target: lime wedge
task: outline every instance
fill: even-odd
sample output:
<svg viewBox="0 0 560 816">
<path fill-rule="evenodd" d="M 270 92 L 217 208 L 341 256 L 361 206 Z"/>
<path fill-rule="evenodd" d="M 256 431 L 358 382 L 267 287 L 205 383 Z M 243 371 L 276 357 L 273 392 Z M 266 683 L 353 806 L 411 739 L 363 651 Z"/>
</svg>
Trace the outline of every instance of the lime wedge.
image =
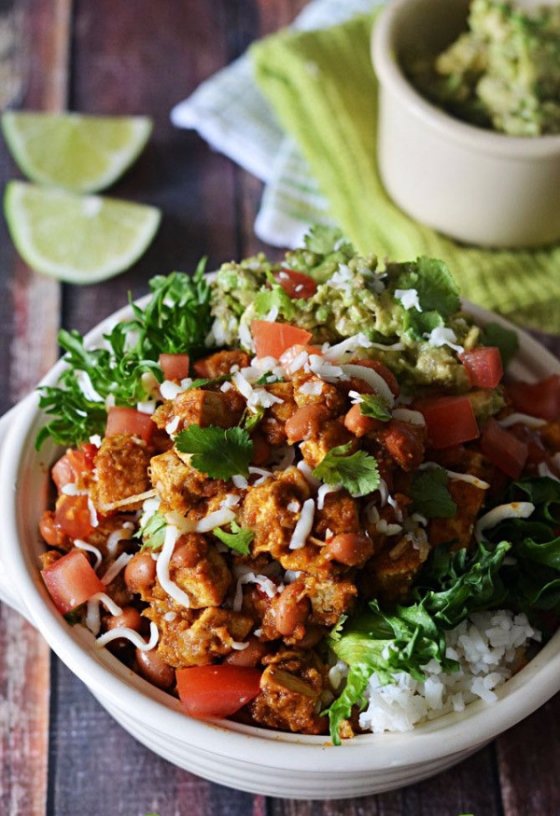
<svg viewBox="0 0 560 816">
<path fill-rule="evenodd" d="M 41 187 L 17 181 L 7 183 L 4 199 L 4 210 L 13 242 L 26 263 L 35 270 L 64 281 L 78 284 L 93 283 L 112 277 L 133 265 L 144 252 L 152 240 L 159 225 L 161 212 L 153 207 L 93 195 L 81 196 L 52 188 Z"/>
<path fill-rule="evenodd" d="M 152 122 L 148 117 L 99 117 L 70 113 L 60 114 L 8 111 L 2 114 L 1 122 L 4 135 L 12 155 L 21 171 L 34 182 L 60 187 L 76 192 L 93 192 L 106 188 L 122 175 L 140 154 L 151 134 Z"/>
</svg>

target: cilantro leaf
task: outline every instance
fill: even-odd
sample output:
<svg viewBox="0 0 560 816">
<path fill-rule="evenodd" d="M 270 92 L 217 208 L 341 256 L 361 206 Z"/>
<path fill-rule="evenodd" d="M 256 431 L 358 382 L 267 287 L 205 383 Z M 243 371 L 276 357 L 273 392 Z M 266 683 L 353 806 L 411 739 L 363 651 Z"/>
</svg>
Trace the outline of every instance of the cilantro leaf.
<svg viewBox="0 0 560 816">
<path fill-rule="evenodd" d="M 249 433 L 255 429 L 263 419 L 265 411 L 264 407 L 260 406 L 256 406 L 256 410 L 252 411 L 245 409 L 245 410 L 240 423 L 240 427 L 244 428 Z"/>
<path fill-rule="evenodd" d="M 227 374 L 214 378 L 198 378 L 193 380 L 187 390 L 202 388 L 209 386 L 214 386 L 222 384 L 227 381 L 231 380 L 231 374 Z"/>
<path fill-rule="evenodd" d="M 453 500 L 447 487 L 448 477 L 446 471 L 439 466 L 416 472 L 413 480 L 410 493 L 413 502 L 414 510 L 429 518 L 451 518 L 457 513 L 457 505 Z"/>
<path fill-rule="evenodd" d="M 380 482 L 379 470 L 376 459 L 362 450 L 350 455 L 351 443 L 343 445 L 332 448 L 313 471 L 313 476 L 328 484 L 341 485 L 355 498 L 364 496 L 378 489 Z"/>
<path fill-rule="evenodd" d="M 305 247 L 316 254 L 325 255 L 329 254 L 344 247 L 350 247 L 354 253 L 352 245 L 344 236 L 339 228 L 320 225 L 315 225 L 309 229 L 304 238 L 304 243 Z"/>
<path fill-rule="evenodd" d="M 419 301 L 423 312 L 435 311 L 444 318 L 454 313 L 460 309 L 459 287 L 444 261 L 425 257 L 420 257 L 414 262 L 390 265 L 388 268 L 393 279 L 392 290 L 399 289 L 415 289 L 418 293 Z"/>
<path fill-rule="evenodd" d="M 497 323 L 489 323 L 483 328 L 481 336 L 481 343 L 485 346 L 494 346 L 499 348 L 504 368 L 506 368 L 509 363 L 516 353 L 519 347 L 519 340 L 516 332 L 505 328 Z"/>
<path fill-rule="evenodd" d="M 192 425 L 176 436 L 175 444 L 178 450 L 183 453 L 192 454 L 191 465 L 212 478 L 228 480 L 236 474 L 247 475 L 253 449 L 253 443 L 246 429 L 238 427 L 223 429 L 215 426 L 203 427 Z"/>
<path fill-rule="evenodd" d="M 271 275 L 269 281 L 270 288 L 264 289 L 257 294 L 253 301 L 253 305 L 255 313 L 258 317 L 264 317 L 273 309 L 278 309 L 279 315 L 287 319 L 293 318 L 295 312 L 295 308 L 292 300 L 283 288 L 275 280 Z"/>
<path fill-rule="evenodd" d="M 249 547 L 254 537 L 254 533 L 251 529 L 241 528 L 234 520 L 231 524 L 231 531 L 229 534 L 220 528 L 215 528 L 212 533 L 226 545 L 237 552 L 243 555 L 249 555 L 250 551 Z"/>
<path fill-rule="evenodd" d="M 383 421 L 385 422 L 390 420 L 392 416 L 386 402 L 380 396 L 373 394 L 361 394 L 360 409 L 362 415 Z"/>
<path fill-rule="evenodd" d="M 166 520 L 163 514 L 156 512 L 150 517 L 146 523 L 138 532 L 135 536 L 142 539 L 142 545 L 141 549 L 158 550 L 163 546 L 166 527 Z"/>
</svg>

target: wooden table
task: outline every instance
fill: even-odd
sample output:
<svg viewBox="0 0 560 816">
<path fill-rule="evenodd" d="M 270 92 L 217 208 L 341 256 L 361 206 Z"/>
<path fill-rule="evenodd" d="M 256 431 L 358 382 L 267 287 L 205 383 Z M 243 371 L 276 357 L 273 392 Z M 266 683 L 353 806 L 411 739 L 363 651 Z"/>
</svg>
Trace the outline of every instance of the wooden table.
<svg viewBox="0 0 560 816">
<path fill-rule="evenodd" d="M 194 89 L 198 83 L 241 53 L 253 39 L 285 25 L 303 5 L 303 0 L 27 0 L 16 0 L 24 46 L 18 50 L 18 78 L 23 80 L 17 105 L 25 108 L 106 113 L 144 113 L 155 117 L 155 132 L 150 145 L 133 170 L 115 189 L 116 195 L 158 205 L 165 212 L 161 230 L 149 252 L 134 269 L 112 281 L 84 288 L 64 286 L 30 272 L 19 260 L 9 240 L 4 222 L 0 226 L 0 329 L 3 352 L 0 356 L 0 410 L 5 410 L 28 391 L 57 358 L 56 333 L 60 325 L 85 331 L 125 301 L 129 290 L 136 296 L 146 292 L 149 277 L 175 269 L 192 270 L 200 256 L 208 254 L 210 268 L 261 249 L 251 230 L 261 191 L 259 183 L 221 156 L 213 153 L 195 134 L 173 130 L 169 122 L 169 108 Z M 414 787 L 369 798 L 343 802 L 308 803 L 256 797 L 214 785 L 171 766 L 137 743 L 112 721 L 87 690 L 50 652 L 31 626 L 5 606 L 0 607 L 0 816 L 118 816 L 141 816 L 153 810 L 162 816 L 225 814 L 316 816 L 320 814 L 452 816 L 469 811 L 479 816 L 544 816 L 560 813 L 559 697 L 460 766 Z M 0 178 L 3 184 L 17 173 L 5 149 L 0 147 Z M 549 342 L 560 353 L 560 344 Z"/>
</svg>

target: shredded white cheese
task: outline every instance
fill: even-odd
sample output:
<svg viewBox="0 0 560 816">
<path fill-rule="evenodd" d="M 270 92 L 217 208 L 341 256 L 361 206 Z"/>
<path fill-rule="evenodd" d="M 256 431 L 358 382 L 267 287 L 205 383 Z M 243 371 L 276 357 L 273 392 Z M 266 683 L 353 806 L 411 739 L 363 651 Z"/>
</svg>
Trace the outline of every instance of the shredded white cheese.
<svg viewBox="0 0 560 816">
<path fill-rule="evenodd" d="M 164 590 L 171 597 L 179 604 L 190 609 L 190 600 L 187 594 L 170 579 L 169 572 L 169 565 L 177 540 L 181 537 L 181 532 L 175 525 L 169 524 L 166 528 L 163 546 L 156 564 L 156 573 L 160 584 Z"/>
<path fill-rule="evenodd" d="M 446 345 L 460 354 L 464 352 L 464 348 L 457 344 L 457 338 L 455 332 L 450 328 L 442 326 L 438 326 L 429 333 L 424 335 L 430 345 L 434 347 L 441 347 Z"/>
<path fill-rule="evenodd" d="M 308 396 L 320 396 L 323 390 L 323 382 L 318 379 L 313 379 L 303 383 L 299 388 L 299 393 Z"/>
<path fill-rule="evenodd" d="M 141 413 L 148 415 L 152 415 L 155 411 L 156 407 L 156 401 L 143 401 L 137 403 L 137 410 Z"/>
<path fill-rule="evenodd" d="M 324 507 L 325 497 L 330 493 L 336 492 L 341 489 L 341 485 L 336 485 L 324 484 L 319 487 L 317 495 L 317 509 L 322 510 Z"/>
<path fill-rule="evenodd" d="M 401 532 L 403 527 L 399 524 L 388 523 L 385 519 L 380 519 L 375 523 L 376 530 L 380 533 L 388 536 L 392 536 L 397 534 Z"/>
<path fill-rule="evenodd" d="M 249 583 L 257 584 L 262 591 L 270 598 L 272 598 L 284 589 L 282 584 L 278 585 L 267 576 L 249 571 L 239 576 L 237 580 L 235 595 L 232 604 L 233 611 L 240 611 L 242 607 L 243 595 L 242 586 Z"/>
<path fill-rule="evenodd" d="M 466 482 L 471 484 L 480 489 L 485 490 L 489 489 L 490 484 L 474 475 L 470 474 L 460 473 L 443 468 L 435 462 L 428 461 L 421 464 L 419 470 L 435 468 L 439 468 L 445 471 L 449 479 Z"/>
<path fill-rule="evenodd" d="M 531 516 L 535 509 L 535 505 L 530 502 L 513 502 L 506 504 L 500 505 L 494 508 L 481 517 L 476 524 L 475 529 L 475 537 L 478 542 L 484 539 L 483 534 L 485 530 L 493 528 L 501 522 L 510 518 L 527 518 Z"/>
<path fill-rule="evenodd" d="M 179 384 L 173 381 L 168 380 L 164 380 L 159 387 L 160 393 L 162 398 L 166 400 L 173 400 L 181 393 L 187 389 L 184 388 Z"/>
<path fill-rule="evenodd" d="M 197 522 L 195 529 L 196 532 L 201 533 L 209 532 L 214 529 L 230 523 L 235 519 L 235 514 L 231 509 L 224 508 L 213 512 Z"/>
<path fill-rule="evenodd" d="M 75 496 L 88 495 L 88 491 L 84 490 L 78 490 L 76 483 L 68 483 L 63 485 L 60 492 L 65 495 L 75 497 Z"/>
<path fill-rule="evenodd" d="M 109 585 L 126 566 L 133 556 L 130 554 L 122 553 L 111 565 L 101 578 L 102 584 Z"/>
<path fill-rule="evenodd" d="M 113 556 L 120 541 L 129 539 L 132 537 L 134 530 L 134 525 L 130 522 L 125 522 L 122 529 L 116 530 L 109 534 L 106 545 L 108 554 Z"/>
<path fill-rule="evenodd" d="M 554 473 L 550 469 L 546 462 L 540 462 L 538 466 L 538 472 L 539 476 L 543 477 L 547 477 L 552 479 L 556 481 L 560 481 L 560 478 Z"/>
<path fill-rule="evenodd" d="M 89 375 L 86 371 L 80 370 L 76 370 L 76 380 L 79 388 L 82 393 L 89 401 L 103 403 L 104 401 L 103 397 L 97 392 L 92 383 Z"/>
<path fill-rule="evenodd" d="M 522 413 L 513 413 L 503 419 L 498 420 L 498 424 L 503 428 L 507 428 L 517 424 L 522 424 L 530 428 L 540 428 L 547 424 L 546 420 L 533 416 Z"/>
<path fill-rule="evenodd" d="M 256 467 L 250 466 L 248 469 L 250 475 L 258 475 L 261 477 L 253 483 L 253 486 L 257 486 L 261 484 L 273 475 L 271 471 Z"/>
<path fill-rule="evenodd" d="M 100 603 L 102 603 L 113 617 L 122 614 L 122 608 L 115 603 L 106 593 L 98 592 L 93 595 L 87 602 L 87 608 L 85 620 L 87 628 L 94 634 L 98 634 L 100 627 Z"/>
<path fill-rule="evenodd" d="M 231 644 L 231 648 L 236 651 L 242 651 L 246 649 L 249 645 L 248 641 L 244 642 L 236 641 L 232 641 Z"/>
<path fill-rule="evenodd" d="M 94 569 L 97 570 L 102 560 L 102 555 L 100 550 L 96 547 L 80 539 L 76 539 L 74 542 L 74 546 L 79 549 L 93 554 L 95 558 L 95 562 Z"/>
<path fill-rule="evenodd" d="M 340 367 L 347 376 L 362 380 L 372 387 L 375 393 L 382 397 L 391 408 L 394 404 L 394 397 L 385 379 L 373 369 L 368 367 L 352 364 L 346 364 Z"/>
<path fill-rule="evenodd" d="M 99 525 L 98 517 L 96 509 L 90 497 L 88 495 L 87 504 L 89 513 L 90 521 L 91 526 L 95 528 Z"/>
<path fill-rule="evenodd" d="M 309 362 L 306 368 L 321 379 L 327 382 L 334 382 L 347 379 L 344 373 L 343 367 L 339 366 L 333 365 L 325 361 L 323 357 L 319 355 L 313 354 L 309 356 Z"/>
<path fill-rule="evenodd" d="M 108 631 L 96 639 L 96 646 L 100 648 L 105 646 L 111 641 L 122 638 L 129 640 L 138 650 L 147 652 L 154 649 L 159 639 L 159 633 L 155 623 L 151 620 L 150 625 L 150 637 L 148 643 L 143 639 L 139 633 L 127 627 L 118 627 Z"/>
<path fill-rule="evenodd" d="M 310 467 L 308 463 L 302 460 L 295 465 L 300 471 L 310 486 L 314 488 L 318 488 L 321 483 L 317 478 L 313 476 L 312 468 Z"/>
<path fill-rule="evenodd" d="M 311 532 L 314 520 L 315 506 L 315 501 L 310 498 L 304 502 L 299 519 L 294 529 L 289 545 L 289 549 L 294 550 L 304 547 L 308 536 Z"/>
<path fill-rule="evenodd" d="M 104 514 L 118 508 L 141 502 L 154 497 L 157 495 L 155 489 L 151 489 L 142 493 L 113 502 L 105 503 L 100 504 L 100 509 Z"/>
<path fill-rule="evenodd" d="M 180 416 L 175 416 L 165 425 L 165 430 L 169 436 L 173 436 L 177 430 L 179 426 L 180 422 Z"/>
<path fill-rule="evenodd" d="M 163 619 L 167 622 L 173 622 L 177 617 L 177 613 L 173 611 L 168 611 L 170 612 L 165 613 L 163 617 Z"/>
<path fill-rule="evenodd" d="M 236 488 L 241 489 L 247 489 L 248 485 L 248 482 L 245 476 L 239 474 L 232 476 L 232 482 Z"/>
<path fill-rule="evenodd" d="M 414 308 L 419 312 L 423 311 L 420 305 L 418 291 L 412 287 L 411 289 L 396 289 L 394 293 L 395 298 L 400 301 L 403 307 L 407 310 Z"/>
<path fill-rule="evenodd" d="M 326 360 L 332 361 L 336 361 L 345 355 L 352 353 L 361 348 L 366 349 L 372 347 L 372 342 L 368 339 L 366 335 L 362 333 L 358 333 L 333 346 L 325 344 L 322 349 L 323 355 Z"/>
<path fill-rule="evenodd" d="M 94 447 L 100 448 L 102 443 L 101 435 L 97 434 L 93 435 L 89 437 L 89 442 L 94 445 L 96 446 Z"/>
<path fill-rule="evenodd" d="M 404 408 L 396 408 L 393 412 L 393 418 L 400 421 L 419 426 L 425 426 L 426 424 L 424 417 L 421 412 Z"/>
</svg>

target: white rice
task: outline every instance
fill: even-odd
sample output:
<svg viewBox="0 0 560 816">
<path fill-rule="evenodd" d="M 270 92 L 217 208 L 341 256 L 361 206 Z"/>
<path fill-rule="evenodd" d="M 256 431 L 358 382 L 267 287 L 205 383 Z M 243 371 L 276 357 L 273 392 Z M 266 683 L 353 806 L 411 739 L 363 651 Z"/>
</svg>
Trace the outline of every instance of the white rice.
<svg viewBox="0 0 560 816">
<path fill-rule="evenodd" d="M 434 659 L 423 668 L 427 678 L 421 683 L 404 672 L 395 675 L 392 683 L 383 686 L 375 673 L 370 680 L 367 691 L 368 707 L 360 715 L 360 726 L 375 733 L 408 731 L 423 721 L 433 719 L 453 711 L 461 711 L 470 703 L 479 698 L 490 704 L 498 699 L 494 690 L 510 678 L 520 650 L 527 646 L 529 640 L 540 641 L 542 635 L 531 627 L 525 614 L 518 614 L 503 610 L 475 614 L 446 635 L 446 656 L 459 662 L 460 670 L 446 674 Z M 340 674 L 340 663 L 337 663 L 337 674 Z"/>
</svg>

